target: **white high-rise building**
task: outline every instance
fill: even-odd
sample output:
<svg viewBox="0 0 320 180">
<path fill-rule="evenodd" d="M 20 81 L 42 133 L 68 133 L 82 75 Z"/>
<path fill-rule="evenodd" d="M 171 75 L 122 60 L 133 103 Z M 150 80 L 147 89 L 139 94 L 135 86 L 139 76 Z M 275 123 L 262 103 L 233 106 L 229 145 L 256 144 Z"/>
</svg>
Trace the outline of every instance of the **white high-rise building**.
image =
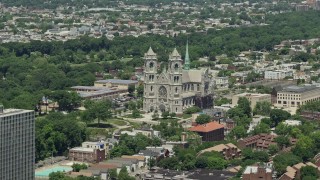
<svg viewBox="0 0 320 180">
<path fill-rule="evenodd" d="M 35 115 L 34 111 L 30 110 L 10 109 L 4 109 L 2 105 L 0 105 L 0 180 L 34 180 L 35 178 L 34 166 L 35 162 Z"/>
</svg>

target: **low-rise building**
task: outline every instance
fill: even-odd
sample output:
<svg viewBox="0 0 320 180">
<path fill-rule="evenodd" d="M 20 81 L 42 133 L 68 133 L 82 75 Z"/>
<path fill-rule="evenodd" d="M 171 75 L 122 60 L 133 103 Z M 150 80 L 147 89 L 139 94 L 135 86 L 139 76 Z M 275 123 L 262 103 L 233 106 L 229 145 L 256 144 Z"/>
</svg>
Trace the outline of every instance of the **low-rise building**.
<svg viewBox="0 0 320 180">
<path fill-rule="evenodd" d="M 283 90 L 278 92 L 277 95 L 277 105 L 284 107 L 298 107 L 312 101 L 320 100 L 320 87 L 312 86 L 287 86 L 289 87 L 285 87 Z"/>
<path fill-rule="evenodd" d="M 82 147 L 87 148 L 91 148 L 101 150 L 105 150 L 105 158 L 109 157 L 108 156 L 109 150 L 109 143 L 104 141 L 94 142 L 89 142 L 87 141 L 82 143 Z"/>
<path fill-rule="evenodd" d="M 220 141 L 224 140 L 224 127 L 223 125 L 218 123 L 219 122 L 211 122 L 205 124 L 193 126 L 194 127 L 189 128 L 189 132 L 190 131 L 198 133 L 199 136 L 201 136 L 203 142 L 204 141 Z"/>
<path fill-rule="evenodd" d="M 130 85 L 132 85 L 136 87 L 137 85 L 138 87 L 138 81 L 134 80 L 129 80 L 113 79 L 109 79 L 105 80 L 99 80 L 94 83 L 94 86 L 97 87 L 105 87 L 112 88 L 116 87 L 118 89 L 122 89 L 127 90 Z"/>
<path fill-rule="evenodd" d="M 301 168 L 307 166 L 311 166 L 317 169 L 319 174 L 320 172 L 320 168 L 311 162 L 309 162 L 303 163 L 301 162 L 292 166 L 287 166 L 286 171 L 279 179 L 280 180 L 289 180 L 300 179 L 300 174 L 301 176 L 300 172 Z"/>
<path fill-rule="evenodd" d="M 271 103 L 271 95 L 269 94 L 263 94 L 247 93 L 243 93 L 241 94 L 233 95 L 232 100 L 232 106 L 236 106 L 240 97 L 244 97 L 248 99 L 250 103 L 250 106 L 253 110 L 256 105 L 258 101 L 259 102 L 265 101 Z"/>
<path fill-rule="evenodd" d="M 285 125 L 292 126 L 297 126 L 301 125 L 301 121 L 297 120 L 286 120 L 283 122 Z"/>
<path fill-rule="evenodd" d="M 281 80 L 285 78 L 286 77 L 290 77 L 290 76 L 292 77 L 293 76 L 293 72 L 292 71 L 280 70 L 276 70 L 272 71 L 265 71 L 264 78 L 266 80 Z"/>
<path fill-rule="evenodd" d="M 105 160 L 105 151 L 103 148 L 102 150 L 98 149 L 81 147 L 76 147 L 69 150 L 69 159 L 73 161 L 87 162 L 90 163 L 97 163 L 102 161 Z"/>
<path fill-rule="evenodd" d="M 198 156 L 204 153 L 209 152 L 216 151 L 214 152 L 219 152 L 224 158 L 228 160 L 229 159 L 239 158 L 241 155 L 241 151 L 238 147 L 231 143 L 227 143 L 229 144 L 220 144 L 206 149 L 202 150 L 197 154 Z"/>
<path fill-rule="evenodd" d="M 238 140 L 237 144 L 239 148 L 243 149 L 244 148 L 251 148 L 261 150 L 267 150 L 270 145 L 276 145 L 278 144 L 274 141 L 277 136 L 272 134 L 268 134 L 263 133 L 256 135 L 247 137 L 243 139 Z M 296 144 L 296 139 L 292 138 L 289 138 L 290 142 L 292 145 Z"/>
<path fill-rule="evenodd" d="M 273 172 L 273 167 L 271 163 L 267 163 L 265 164 L 261 164 L 253 166 L 247 166 L 244 172 L 243 171 L 242 179 L 245 180 L 256 180 L 260 179 L 267 180 L 273 180 L 272 174 Z"/>
<path fill-rule="evenodd" d="M 215 87 L 218 89 L 227 89 L 229 85 L 229 81 L 228 77 L 216 77 L 215 80 Z"/>
</svg>

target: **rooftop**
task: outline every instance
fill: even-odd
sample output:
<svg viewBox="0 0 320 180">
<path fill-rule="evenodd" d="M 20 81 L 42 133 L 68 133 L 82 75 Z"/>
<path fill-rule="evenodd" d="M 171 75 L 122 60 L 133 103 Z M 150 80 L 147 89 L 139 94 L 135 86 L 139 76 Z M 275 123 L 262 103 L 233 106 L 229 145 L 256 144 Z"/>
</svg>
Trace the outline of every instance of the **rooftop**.
<svg viewBox="0 0 320 180">
<path fill-rule="evenodd" d="M 88 152 L 94 152 L 94 149 L 92 148 L 78 147 L 76 147 L 69 150 L 75 151 Z"/>
<path fill-rule="evenodd" d="M 223 125 L 216 122 L 211 122 L 209 123 L 195 126 L 190 128 L 189 131 L 200 132 L 211 132 L 211 131 L 223 128 L 225 127 Z"/>
<path fill-rule="evenodd" d="M 316 89 L 320 89 L 320 88 L 319 88 L 315 86 L 297 86 L 294 85 L 286 87 L 280 92 L 288 92 L 301 93 L 314 90 Z"/>
<path fill-rule="evenodd" d="M 35 112 L 33 110 L 29 110 L 17 109 L 3 109 L 3 112 L 0 112 L 0 118 L 3 117 L 14 115 L 19 114 L 31 112 Z"/>
<path fill-rule="evenodd" d="M 114 79 L 109 79 L 105 80 L 99 80 L 95 82 L 98 83 L 108 83 L 123 84 L 133 84 L 138 83 L 138 81 L 132 80 L 128 80 Z"/>
</svg>

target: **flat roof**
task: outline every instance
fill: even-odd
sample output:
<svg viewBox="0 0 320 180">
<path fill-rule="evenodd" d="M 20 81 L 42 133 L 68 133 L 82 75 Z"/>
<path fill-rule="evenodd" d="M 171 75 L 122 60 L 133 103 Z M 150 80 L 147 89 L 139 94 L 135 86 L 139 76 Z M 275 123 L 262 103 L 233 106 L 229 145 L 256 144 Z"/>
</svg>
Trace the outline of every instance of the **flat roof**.
<svg viewBox="0 0 320 180">
<path fill-rule="evenodd" d="M 94 149 L 92 148 L 78 147 L 74 147 L 76 148 L 69 149 L 75 151 L 88 152 L 94 152 Z"/>
<path fill-rule="evenodd" d="M 253 97 L 257 97 L 270 96 L 271 98 L 271 94 L 266 94 L 252 93 L 240 93 L 242 94 L 237 94 L 233 96 L 242 97 L 250 97 L 248 96 Z"/>
<path fill-rule="evenodd" d="M 131 84 L 138 83 L 138 81 L 134 80 L 128 80 L 114 79 L 109 79 L 105 80 L 99 80 L 95 82 L 98 83 L 109 83 L 124 84 Z"/>
<path fill-rule="evenodd" d="M 320 88 L 319 88 L 315 86 L 301 86 L 291 85 L 293 86 L 289 86 L 285 87 L 281 92 L 280 90 L 280 94 L 282 92 L 288 92 L 301 93 L 317 89 L 320 89 Z"/>
<path fill-rule="evenodd" d="M 4 108 L 3 113 L 0 113 L 0 117 L 5 117 L 13 115 L 22 114 L 22 113 L 35 112 L 32 110 L 16 109 L 5 109 Z"/>
</svg>

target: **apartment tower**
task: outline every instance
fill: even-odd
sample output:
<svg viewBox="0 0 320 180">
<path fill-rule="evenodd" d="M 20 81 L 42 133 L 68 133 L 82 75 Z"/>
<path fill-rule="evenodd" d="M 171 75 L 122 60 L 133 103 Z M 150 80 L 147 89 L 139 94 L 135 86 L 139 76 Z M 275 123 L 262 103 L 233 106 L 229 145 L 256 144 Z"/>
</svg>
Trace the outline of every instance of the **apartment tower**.
<svg viewBox="0 0 320 180">
<path fill-rule="evenodd" d="M 34 180 L 35 178 L 34 166 L 35 160 L 35 115 L 34 111 L 29 110 L 11 109 L 6 109 L 0 104 L 0 180 Z"/>
</svg>

